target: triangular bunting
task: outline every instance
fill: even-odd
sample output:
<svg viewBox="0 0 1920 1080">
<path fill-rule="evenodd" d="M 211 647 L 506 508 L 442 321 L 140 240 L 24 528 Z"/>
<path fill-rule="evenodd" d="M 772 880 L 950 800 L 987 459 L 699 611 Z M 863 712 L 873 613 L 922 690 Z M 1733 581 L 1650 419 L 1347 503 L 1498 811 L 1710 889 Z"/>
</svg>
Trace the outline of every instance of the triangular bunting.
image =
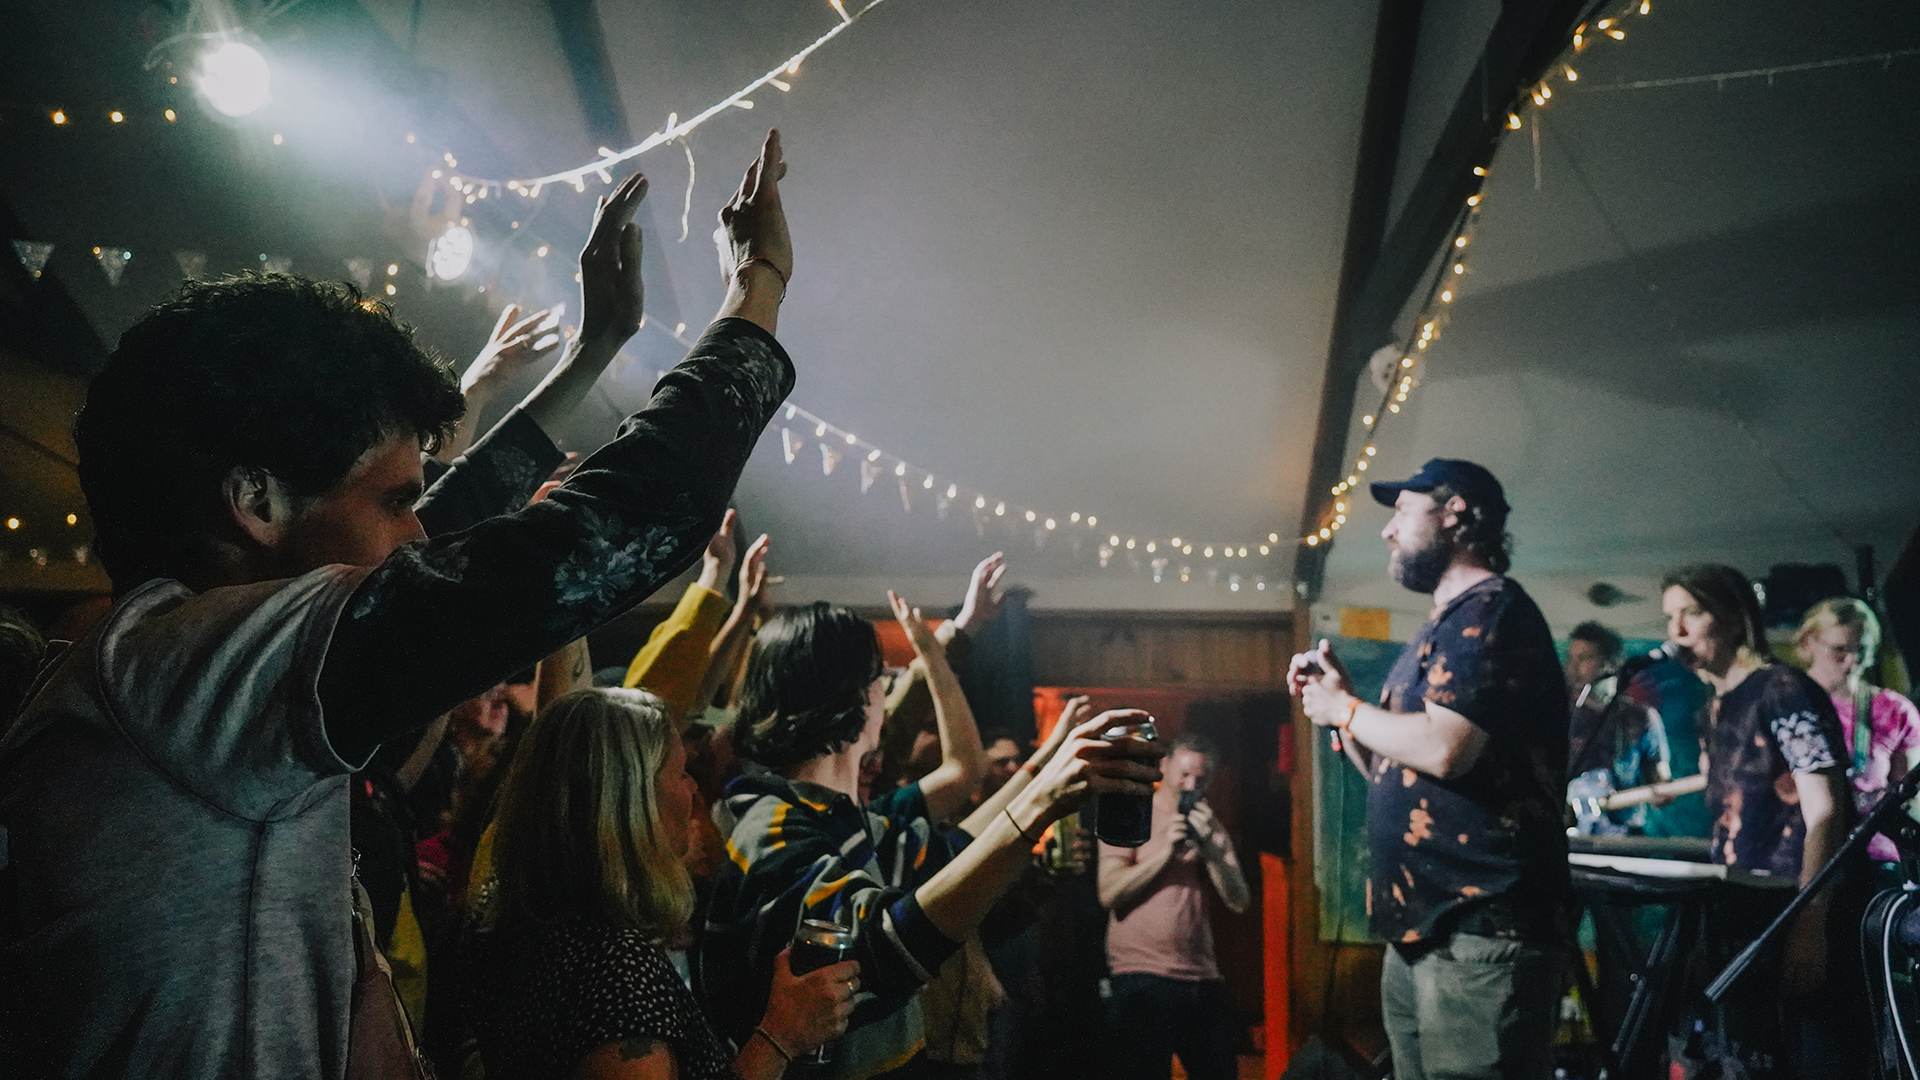
<svg viewBox="0 0 1920 1080">
<path fill-rule="evenodd" d="M 877 464 L 871 461 L 862 461 L 860 465 L 861 479 L 861 491 L 864 495 L 871 487 L 882 470 Z"/>
<path fill-rule="evenodd" d="M 904 512 L 910 513 L 912 508 L 910 490 L 906 480 L 903 478 L 898 481 L 899 490 Z"/>
<path fill-rule="evenodd" d="M 825 443 L 820 444 L 822 463 L 823 475 L 830 476 L 843 456 L 841 452 Z"/>
<path fill-rule="evenodd" d="M 203 278 L 207 262 L 206 252 L 190 250 L 176 250 L 172 253 L 184 279 L 197 280 Z"/>
<path fill-rule="evenodd" d="M 951 503 L 951 499 L 947 495 L 942 495 L 937 498 L 936 505 L 936 510 L 937 518 L 944 521 L 947 517 Z"/>
<path fill-rule="evenodd" d="M 121 280 L 126 264 L 132 257 L 132 253 L 125 249 L 106 247 L 96 247 L 92 249 L 111 285 L 117 287 Z"/>
<path fill-rule="evenodd" d="M 16 239 L 12 243 L 19 259 L 32 278 L 39 279 L 54 247 L 51 242 L 40 242 Z"/>
<path fill-rule="evenodd" d="M 781 431 L 782 448 L 785 461 L 789 465 L 793 464 L 796 458 L 799 442 L 790 430 L 783 427 Z"/>
<path fill-rule="evenodd" d="M 374 269 L 374 263 L 370 259 L 356 257 L 344 260 L 344 264 L 347 270 L 350 280 L 364 293 L 371 289 Z"/>
</svg>

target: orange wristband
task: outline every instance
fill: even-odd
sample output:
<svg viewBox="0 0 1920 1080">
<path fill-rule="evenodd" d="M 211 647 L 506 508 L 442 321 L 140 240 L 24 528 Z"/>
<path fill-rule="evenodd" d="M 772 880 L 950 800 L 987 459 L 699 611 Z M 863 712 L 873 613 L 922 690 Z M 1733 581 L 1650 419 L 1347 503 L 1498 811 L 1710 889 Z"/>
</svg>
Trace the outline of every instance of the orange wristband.
<svg viewBox="0 0 1920 1080">
<path fill-rule="evenodd" d="M 1362 703 L 1360 698 L 1354 697 L 1349 706 L 1343 719 L 1336 722 L 1335 726 L 1342 731 L 1349 731 L 1359 707 Z"/>
</svg>

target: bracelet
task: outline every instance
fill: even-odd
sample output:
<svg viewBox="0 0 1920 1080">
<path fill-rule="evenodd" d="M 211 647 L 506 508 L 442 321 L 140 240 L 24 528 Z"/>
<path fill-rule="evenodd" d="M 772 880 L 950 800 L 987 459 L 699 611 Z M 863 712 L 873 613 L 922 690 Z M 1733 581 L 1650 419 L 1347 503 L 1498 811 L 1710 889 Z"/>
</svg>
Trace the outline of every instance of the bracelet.
<svg viewBox="0 0 1920 1080">
<path fill-rule="evenodd" d="M 1030 760 L 1021 766 L 1021 771 L 1031 776 L 1037 776 L 1040 767 L 1036 761 Z"/>
<path fill-rule="evenodd" d="M 1016 831 L 1023 839 L 1028 841 L 1032 845 L 1036 845 L 1040 843 L 1039 839 L 1032 838 L 1027 835 L 1016 819 L 1012 818 L 1010 807 L 1003 807 L 1003 812 L 1010 823 L 1014 825 Z"/>
<path fill-rule="evenodd" d="M 763 264 L 769 268 L 782 283 L 783 294 L 788 285 L 788 276 L 781 271 L 769 258 L 762 256 L 753 256 L 741 261 L 733 270 L 736 276 L 747 267 L 756 263 Z"/>
<path fill-rule="evenodd" d="M 790 1065 L 795 1057 L 790 1053 L 762 1026 L 755 1026 L 754 1033 L 760 1036 Z"/>
<path fill-rule="evenodd" d="M 1342 731 L 1350 731 L 1351 726 L 1354 721 L 1358 708 L 1362 703 L 1361 699 L 1354 697 L 1348 707 L 1343 719 L 1336 722 L 1335 726 Z"/>
</svg>

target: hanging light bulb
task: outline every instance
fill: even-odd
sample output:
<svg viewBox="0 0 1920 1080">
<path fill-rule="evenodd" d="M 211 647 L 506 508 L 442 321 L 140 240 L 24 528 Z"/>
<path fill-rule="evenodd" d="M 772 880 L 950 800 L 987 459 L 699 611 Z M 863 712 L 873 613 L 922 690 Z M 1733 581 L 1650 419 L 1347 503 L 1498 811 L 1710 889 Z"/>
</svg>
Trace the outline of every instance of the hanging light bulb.
<svg viewBox="0 0 1920 1080">
<path fill-rule="evenodd" d="M 268 99 L 271 81 L 269 67 L 264 57 L 253 47 L 237 41 L 226 41 L 202 56 L 198 88 L 216 110 L 228 116 L 242 116 L 258 110 Z"/>
</svg>

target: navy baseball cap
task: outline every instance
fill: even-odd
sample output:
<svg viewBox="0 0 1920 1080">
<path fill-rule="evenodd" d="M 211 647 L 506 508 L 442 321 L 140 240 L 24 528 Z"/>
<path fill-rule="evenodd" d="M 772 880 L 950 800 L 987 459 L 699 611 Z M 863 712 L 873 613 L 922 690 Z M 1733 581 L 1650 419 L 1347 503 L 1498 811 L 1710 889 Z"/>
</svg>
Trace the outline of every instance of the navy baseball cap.
<svg viewBox="0 0 1920 1080">
<path fill-rule="evenodd" d="M 1499 481 L 1483 466 L 1466 460 L 1437 458 L 1430 460 L 1408 480 L 1397 482 L 1372 482 L 1370 487 L 1373 498 L 1383 506 L 1393 507 L 1398 494 L 1403 491 L 1427 493 L 1443 485 L 1460 494 L 1470 504 L 1497 516 L 1504 517 L 1510 509 Z"/>
</svg>

